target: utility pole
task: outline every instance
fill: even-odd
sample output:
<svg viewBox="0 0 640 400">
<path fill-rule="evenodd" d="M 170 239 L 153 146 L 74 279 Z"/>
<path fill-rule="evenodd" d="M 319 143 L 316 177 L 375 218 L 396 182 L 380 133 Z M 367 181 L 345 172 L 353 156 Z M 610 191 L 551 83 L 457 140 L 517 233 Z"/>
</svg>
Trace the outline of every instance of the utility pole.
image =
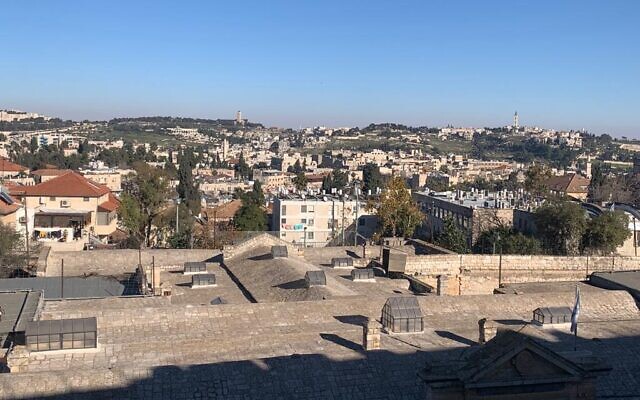
<svg viewBox="0 0 640 400">
<path fill-rule="evenodd" d="M 175 227 L 176 235 L 179 231 L 179 206 L 181 202 L 181 200 L 182 199 L 178 198 L 176 200 L 176 229 Z"/>
<path fill-rule="evenodd" d="M 303 239 L 303 245 L 305 249 L 307 246 L 307 226 L 305 226 L 304 229 L 303 236 L 304 234 Z"/>
<path fill-rule="evenodd" d="M 354 226 L 354 246 L 357 246 L 358 230 L 358 221 L 359 201 L 359 186 L 358 181 L 354 181 L 354 185 L 356 197 L 355 219 Z"/>
<path fill-rule="evenodd" d="M 216 248 L 216 232 L 217 226 L 216 228 L 217 222 L 217 210 L 214 210 L 213 213 L 214 216 L 213 221 L 213 247 Z"/>
<path fill-rule="evenodd" d="M 345 244 L 345 198 L 343 195 L 342 200 L 342 246 L 346 245 Z"/>
<path fill-rule="evenodd" d="M 25 201 L 24 207 L 25 211 L 25 233 L 26 255 L 26 269 L 28 270 L 30 263 L 30 251 L 29 234 L 28 215 L 28 211 L 26 203 L 26 199 Z"/>
</svg>

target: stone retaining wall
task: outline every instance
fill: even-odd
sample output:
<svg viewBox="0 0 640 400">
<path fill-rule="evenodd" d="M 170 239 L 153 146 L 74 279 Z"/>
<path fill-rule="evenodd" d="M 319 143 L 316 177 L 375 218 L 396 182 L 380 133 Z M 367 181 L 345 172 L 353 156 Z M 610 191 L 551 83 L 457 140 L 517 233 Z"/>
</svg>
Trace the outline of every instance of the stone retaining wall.
<svg viewBox="0 0 640 400">
<path fill-rule="evenodd" d="M 135 272 L 140 257 L 143 266 L 150 266 L 154 261 L 155 265 L 165 268 L 179 266 L 188 261 L 203 261 L 210 260 L 220 253 L 220 250 L 198 249 L 146 249 L 141 251 L 130 249 L 122 249 L 118 250 L 100 250 L 59 252 L 51 251 L 47 260 L 46 276 L 60 276 L 62 260 L 64 260 L 64 276 L 81 276 L 85 274 L 112 275 L 119 275 Z"/>
<path fill-rule="evenodd" d="M 497 286 L 501 269 L 501 283 L 515 283 L 569 281 L 585 280 L 591 272 L 602 271 L 624 271 L 640 269 L 640 257 L 569 257 L 547 256 L 491 255 L 439 255 L 411 256 L 407 258 L 405 273 L 414 276 L 428 284 L 435 287 L 439 275 L 449 276 L 446 294 L 453 295 L 482 294 L 492 293 Z"/>
</svg>

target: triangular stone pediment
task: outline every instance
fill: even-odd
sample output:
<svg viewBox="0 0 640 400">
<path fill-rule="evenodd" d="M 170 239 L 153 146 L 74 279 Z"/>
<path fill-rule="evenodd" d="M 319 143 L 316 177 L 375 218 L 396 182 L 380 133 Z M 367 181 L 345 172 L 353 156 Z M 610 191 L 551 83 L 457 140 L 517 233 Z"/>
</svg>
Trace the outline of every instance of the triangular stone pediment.
<svg viewBox="0 0 640 400">
<path fill-rule="evenodd" d="M 468 375 L 464 381 L 471 383 L 517 381 L 527 380 L 531 381 L 544 380 L 571 380 L 582 375 L 582 369 L 570 361 L 565 359 L 554 352 L 531 341 L 525 341 L 511 348 L 498 357 L 484 364 L 482 368 L 477 369 L 472 375 Z"/>
<path fill-rule="evenodd" d="M 499 364 L 493 367 L 489 367 L 490 371 L 488 371 L 480 378 L 475 382 L 494 381 L 505 381 L 527 379 L 536 379 L 565 376 L 569 377 L 573 376 L 570 372 L 549 361 L 549 360 L 528 349 L 524 348 L 519 352 L 511 357 L 504 360 Z"/>
</svg>

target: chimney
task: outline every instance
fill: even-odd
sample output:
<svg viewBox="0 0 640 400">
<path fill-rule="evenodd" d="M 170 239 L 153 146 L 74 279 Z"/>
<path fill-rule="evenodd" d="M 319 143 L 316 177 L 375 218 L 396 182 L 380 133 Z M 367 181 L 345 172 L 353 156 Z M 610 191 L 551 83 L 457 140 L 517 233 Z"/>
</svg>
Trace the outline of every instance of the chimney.
<svg viewBox="0 0 640 400">
<path fill-rule="evenodd" d="M 161 280 L 160 278 L 161 274 L 161 270 L 159 266 L 154 266 L 153 269 L 153 274 L 152 291 L 154 295 L 159 295 L 161 292 Z"/>
<path fill-rule="evenodd" d="M 479 329 L 479 336 L 478 343 L 482 345 L 494 338 L 497 334 L 497 326 L 495 322 L 484 318 L 478 321 Z"/>
</svg>

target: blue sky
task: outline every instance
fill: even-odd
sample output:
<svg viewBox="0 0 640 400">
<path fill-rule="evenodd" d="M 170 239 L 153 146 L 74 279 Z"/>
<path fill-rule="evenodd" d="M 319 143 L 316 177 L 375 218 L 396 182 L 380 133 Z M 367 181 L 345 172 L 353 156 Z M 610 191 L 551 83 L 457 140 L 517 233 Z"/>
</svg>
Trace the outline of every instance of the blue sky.
<svg viewBox="0 0 640 400">
<path fill-rule="evenodd" d="M 522 124 L 559 128 L 589 129 L 594 132 L 640 137 L 640 1 L 541 1 L 356 1 L 308 0 L 286 1 L 37 1 L 23 0 L 3 3 L 0 18 L 0 108 L 10 107 L 75 119 L 107 119 L 118 116 L 164 115 L 227 118 L 239 110 L 252 121 L 291 127 L 315 125 L 342 126 L 365 125 L 371 122 L 397 122 L 416 125 L 498 126 L 508 124 L 514 111 L 518 109 Z"/>
</svg>

